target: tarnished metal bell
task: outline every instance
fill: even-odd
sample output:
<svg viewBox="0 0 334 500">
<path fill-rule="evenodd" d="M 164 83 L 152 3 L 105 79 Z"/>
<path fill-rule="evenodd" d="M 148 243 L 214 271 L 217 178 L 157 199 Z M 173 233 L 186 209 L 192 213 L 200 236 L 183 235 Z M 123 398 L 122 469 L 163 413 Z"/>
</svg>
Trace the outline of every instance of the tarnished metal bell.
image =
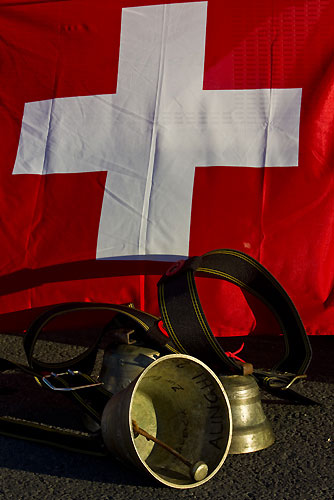
<svg viewBox="0 0 334 500">
<path fill-rule="evenodd" d="M 233 375 L 231 376 L 221 376 L 219 377 L 225 389 L 229 399 L 231 407 L 233 424 L 233 429 L 232 440 L 229 452 L 231 454 L 239 454 L 253 452 L 269 447 L 275 440 L 274 434 L 270 423 L 263 411 L 259 390 L 256 380 L 252 375 Z"/>
<path fill-rule="evenodd" d="M 113 394 L 115 394 L 129 385 L 143 370 L 145 368 L 161 355 L 158 351 L 136 344 L 122 344 L 105 351 L 104 354 L 99 380 L 103 383 L 105 388 Z"/>
<path fill-rule="evenodd" d="M 130 343 L 115 344 L 106 349 L 104 353 L 100 374 L 98 380 L 103 383 L 104 388 L 108 390 L 111 394 L 115 394 L 125 388 L 151 363 L 161 355 L 158 351 L 142 346 L 130 341 L 129 332 L 122 333 L 122 340 L 126 339 Z M 87 430 L 91 432 L 98 432 L 101 426 L 87 414 L 82 414 L 82 421 Z"/>
<path fill-rule="evenodd" d="M 129 385 L 110 399 L 103 412 L 101 426 L 103 439 L 107 447 L 117 458 L 150 474 L 161 483 L 176 488 L 192 488 L 209 480 L 221 467 L 229 451 L 232 432 L 232 424 L 230 404 L 219 378 L 202 362 L 190 356 L 176 354 L 161 357 L 154 361 Z"/>
</svg>

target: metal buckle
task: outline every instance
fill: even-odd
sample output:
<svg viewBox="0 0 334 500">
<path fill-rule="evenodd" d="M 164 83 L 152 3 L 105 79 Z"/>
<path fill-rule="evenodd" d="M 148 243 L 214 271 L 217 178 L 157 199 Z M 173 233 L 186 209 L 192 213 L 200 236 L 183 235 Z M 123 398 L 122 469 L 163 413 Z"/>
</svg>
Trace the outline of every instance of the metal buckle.
<svg viewBox="0 0 334 500">
<path fill-rule="evenodd" d="M 269 388 L 284 390 L 288 389 L 296 382 L 301 379 L 307 378 L 307 375 L 305 374 L 298 375 L 286 372 L 282 373 L 259 370 L 255 370 L 254 375 L 259 377 L 263 385 Z"/>
<path fill-rule="evenodd" d="M 59 373 L 51 372 L 50 374 L 43 377 L 42 380 L 45 384 L 48 387 L 52 390 L 57 391 L 61 391 L 66 392 L 98 386 L 102 385 L 102 382 L 96 382 L 88 384 L 78 386 L 74 387 L 55 387 L 48 379 L 52 377 L 57 379 L 58 377 L 66 375 L 73 375 L 71 376 L 79 375 L 83 375 L 82 372 L 81 372 L 77 370 L 73 371 L 69 369 L 68 368 L 67 372 Z"/>
<path fill-rule="evenodd" d="M 286 390 L 290 388 L 292 384 L 293 384 L 298 380 L 307 378 L 307 375 L 305 374 L 300 374 L 302 375 L 297 375 L 293 376 L 293 377 L 286 386 L 282 387 L 281 390 Z"/>
</svg>

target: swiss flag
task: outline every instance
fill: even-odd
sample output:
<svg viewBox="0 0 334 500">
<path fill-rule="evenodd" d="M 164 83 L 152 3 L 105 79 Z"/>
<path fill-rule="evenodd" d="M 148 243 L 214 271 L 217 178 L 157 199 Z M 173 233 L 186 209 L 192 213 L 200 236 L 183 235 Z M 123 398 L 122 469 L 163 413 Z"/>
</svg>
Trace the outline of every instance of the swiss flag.
<svg viewBox="0 0 334 500">
<path fill-rule="evenodd" d="M 329 0 L 277 0 L 184 2 L 124 0 L 71 0 L 64 2 L 10 0 L 0 5 L 1 53 L 0 116 L 1 150 L 0 331 L 21 331 L 42 308 L 67 301 L 134 302 L 137 307 L 158 314 L 156 283 L 171 262 L 218 248 L 233 248 L 250 254 L 268 268 L 290 294 L 309 334 L 334 334 L 334 250 L 333 143 L 334 99 L 333 38 L 334 4 Z M 199 292 L 208 318 L 217 335 L 244 335 L 252 331 L 270 334 L 277 330 L 264 313 L 258 325 L 239 289 L 216 280 L 199 279 Z"/>
</svg>

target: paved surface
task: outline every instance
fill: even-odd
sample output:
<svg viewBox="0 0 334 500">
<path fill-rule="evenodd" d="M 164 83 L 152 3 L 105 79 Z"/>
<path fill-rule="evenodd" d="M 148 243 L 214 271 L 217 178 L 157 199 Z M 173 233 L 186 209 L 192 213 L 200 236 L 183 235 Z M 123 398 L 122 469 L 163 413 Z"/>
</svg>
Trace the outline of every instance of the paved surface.
<svg viewBox="0 0 334 500">
<path fill-rule="evenodd" d="M 132 499 L 141 500 L 151 497 L 157 500 L 186 498 L 240 500 L 332 500 L 334 496 L 334 438 L 333 423 L 334 401 L 334 337 L 312 337 L 314 356 L 309 372 L 309 379 L 300 386 L 303 393 L 320 401 L 322 406 L 312 406 L 293 405 L 263 394 L 263 408 L 272 424 L 277 440 L 270 448 L 255 453 L 240 455 L 229 455 L 219 472 L 206 485 L 188 490 L 178 490 L 165 487 L 136 471 L 128 469 L 112 459 L 91 457 L 29 442 L 0 436 L 0 499 L 58 499 L 65 500 Z M 0 388 L 13 387 L 16 383 L 21 391 L 11 395 L 6 389 L 0 390 L 1 415 L 11 412 L 18 416 L 70 426 L 80 426 L 78 412 L 60 398 L 53 399 L 46 396 L 47 390 L 42 393 L 32 379 L 8 373 L 2 376 Z M 2 356 L 18 361 L 22 360 L 21 338 L 13 336 L 0 335 L 0 345 Z M 261 362 L 277 350 L 277 340 L 262 340 L 261 349 L 257 349 L 261 340 L 249 340 L 251 360 L 259 358 Z M 271 366 L 269 361 L 264 366 Z"/>
</svg>

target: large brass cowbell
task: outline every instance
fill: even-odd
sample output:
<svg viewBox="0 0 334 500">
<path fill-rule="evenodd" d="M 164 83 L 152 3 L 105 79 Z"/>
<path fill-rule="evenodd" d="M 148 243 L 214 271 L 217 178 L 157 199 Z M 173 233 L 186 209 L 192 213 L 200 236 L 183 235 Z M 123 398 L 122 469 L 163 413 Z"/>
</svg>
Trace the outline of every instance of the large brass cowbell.
<svg viewBox="0 0 334 500">
<path fill-rule="evenodd" d="M 117 458 L 150 474 L 161 483 L 176 488 L 192 488 L 206 482 L 216 474 L 224 462 L 229 450 L 232 434 L 232 420 L 230 404 L 225 391 L 218 377 L 202 362 L 191 356 L 176 354 L 163 356 L 150 363 L 127 387 L 116 394 L 109 400 L 103 412 L 101 425 L 103 439 L 107 447 Z"/>
</svg>

